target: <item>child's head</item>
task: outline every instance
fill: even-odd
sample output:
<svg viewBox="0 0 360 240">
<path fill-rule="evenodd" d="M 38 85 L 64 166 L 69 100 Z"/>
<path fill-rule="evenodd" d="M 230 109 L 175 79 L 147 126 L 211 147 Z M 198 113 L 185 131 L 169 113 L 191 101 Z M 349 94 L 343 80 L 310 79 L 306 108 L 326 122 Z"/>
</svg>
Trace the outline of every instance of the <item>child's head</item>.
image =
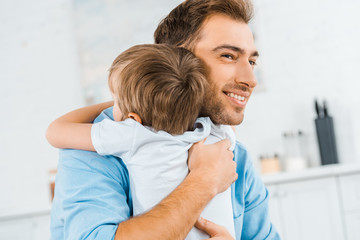
<svg viewBox="0 0 360 240">
<path fill-rule="evenodd" d="M 208 85 L 205 75 L 205 71 L 200 60 L 194 56 L 191 52 L 186 49 L 162 44 L 147 44 L 134 46 L 120 54 L 114 61 L 110 69 L 109 80 L 109 87 L 114 96 L 115 104 L 118 104 L 123 120 L 127 117 L 129 113 L 133 112 L 139 115 L 142 121 L 143 125 L 150 126 L 156 130 L 163 130 L 173 134 L 181 134 L 187 130 L 192 129 L 195 121 L 198 116 L 203 103 L 203 98 Z"/>
</svg>

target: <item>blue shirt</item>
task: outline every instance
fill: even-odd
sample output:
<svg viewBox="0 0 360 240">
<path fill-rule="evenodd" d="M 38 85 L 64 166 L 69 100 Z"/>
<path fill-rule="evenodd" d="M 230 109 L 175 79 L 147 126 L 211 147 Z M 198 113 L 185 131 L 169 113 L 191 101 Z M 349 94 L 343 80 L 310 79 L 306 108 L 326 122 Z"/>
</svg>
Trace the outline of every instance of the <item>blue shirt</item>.
<svg viewBox="0 0 360 240">
<path fill-rule="evenodd" d="M 67 239 L 65 240 L 92 239 L 107 240 L 113 239 L 119 223 L 132 216 L 132 203 L 129 185 L 129 177 L 126 167 L 121 159 L 111 156 L 101 156 L 94 152 L 68 149 L 60 151 L 60 156 L 55 185 L 55 195 L 51 215 L 51 234 L 53 240 Z M 271 224 L 268 213 L 268 193 L 258 174 L 254 170 L 252 163 L 244 147 L 237 143 L 234 152 L 234 159 L 237 164 L 238 179 L 231 186 L 236 239 L 281 239 Z M 112 107 L 104 111 L 94 122 L 100 121 L 106 118 L 112 118 Z"/>
</svg>

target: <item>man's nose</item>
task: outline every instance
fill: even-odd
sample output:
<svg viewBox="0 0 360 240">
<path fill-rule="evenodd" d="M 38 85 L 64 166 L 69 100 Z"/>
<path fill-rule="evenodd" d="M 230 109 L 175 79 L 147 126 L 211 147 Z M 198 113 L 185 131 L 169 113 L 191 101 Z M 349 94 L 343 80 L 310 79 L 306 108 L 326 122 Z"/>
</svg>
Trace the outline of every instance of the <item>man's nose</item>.
<svg viewBox="0 0 360 240">
<path fill-rule="evenodd" d="M 242 63 L 238 63 L 237 66 L 237 74 L 236 81 L 237 83 L 246 85 L 250 88 L 254 88 L 257 84 L 257 81 L 254 72 L 253 66 L 248 62 L 244 62 Z"/>
</svg>

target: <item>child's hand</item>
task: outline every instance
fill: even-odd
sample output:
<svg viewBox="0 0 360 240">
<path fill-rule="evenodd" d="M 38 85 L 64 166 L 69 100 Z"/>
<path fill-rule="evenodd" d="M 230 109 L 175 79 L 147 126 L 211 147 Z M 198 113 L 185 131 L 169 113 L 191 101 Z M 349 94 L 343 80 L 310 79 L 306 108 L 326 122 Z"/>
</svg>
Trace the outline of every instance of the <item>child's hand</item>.
<svg viewBox="0 0 360 240">
<path fill-rule="evenodd" d="M 210 221 L 200 217 L 195 224 L 195 227 L 207 233 L 210 237 L 211 238 L 205 240 L 209 240 L 212 239 L 215 240 L 234 240 L 234 239 L 228 232 L 225 227 L 218 225 Z"/>
</svg>

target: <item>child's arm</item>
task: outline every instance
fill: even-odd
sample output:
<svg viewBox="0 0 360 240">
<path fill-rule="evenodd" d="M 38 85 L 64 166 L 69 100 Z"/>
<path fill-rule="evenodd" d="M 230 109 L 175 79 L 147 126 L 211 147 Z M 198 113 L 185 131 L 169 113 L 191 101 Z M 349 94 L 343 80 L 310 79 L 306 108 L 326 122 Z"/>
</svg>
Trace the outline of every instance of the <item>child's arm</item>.
<svg viewBox="0 0 360 240">
<path fill-rule="evenodd" d="M 95 151 L 91 138 L 91 129 L 93 120 L 105 109 L 114 105 L 112 101 L 81 108 L 73 111 L 62 116 L 51 123 L 48 128 L 46 132 L 46 137 L 49 143 L 53 146 L 57 148 L 68 148 L 84 150 Z"/>
</svg>

